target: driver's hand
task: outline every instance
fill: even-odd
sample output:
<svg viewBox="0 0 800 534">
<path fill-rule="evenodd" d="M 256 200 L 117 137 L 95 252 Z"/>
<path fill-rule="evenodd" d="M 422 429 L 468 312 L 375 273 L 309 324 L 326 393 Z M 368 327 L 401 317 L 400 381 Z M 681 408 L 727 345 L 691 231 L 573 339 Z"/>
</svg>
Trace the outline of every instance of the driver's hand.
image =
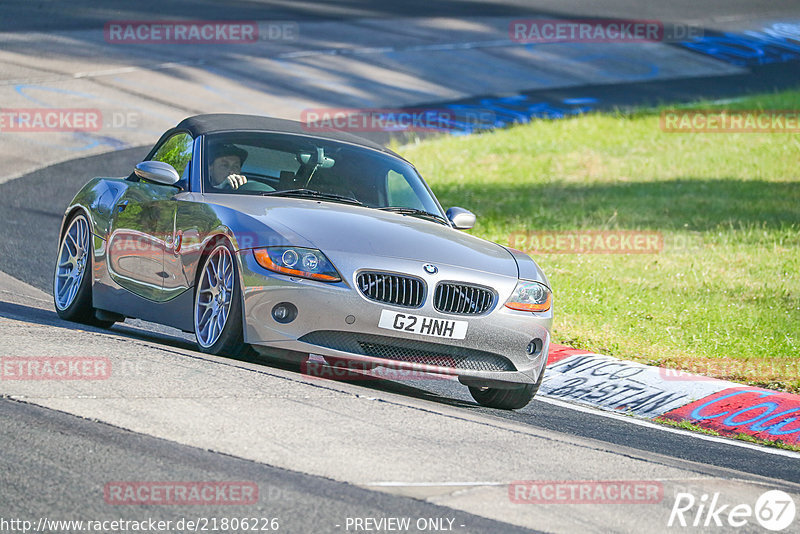
<svg viewBox="0 0 800 534">
<path fill-rule="evenodd" d="M 231 188 L 235 190 L 239 187 L 247 183 L 247 179 L 244 175 L 236 174 L 231 174 L 226 179 Z"/>
</svg>

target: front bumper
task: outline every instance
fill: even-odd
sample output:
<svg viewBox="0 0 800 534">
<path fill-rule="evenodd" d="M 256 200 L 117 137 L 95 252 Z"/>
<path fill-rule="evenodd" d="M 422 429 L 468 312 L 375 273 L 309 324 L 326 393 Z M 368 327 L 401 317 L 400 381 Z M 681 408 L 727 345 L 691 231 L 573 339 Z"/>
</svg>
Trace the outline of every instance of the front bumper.
<svg viewBox="0 0 800 534">
<path fill-rule="evenodd" d="M 268 271 L 256 263 L 251 250 L 240 250 L 238 254 L 242 292 L 245 341 L 257 348 L 280 349 L 389 366 L 393 368 L 455 376 L 464 384 L 501 387 L 517 384 L 534 384 L 545 367 L 549 348 L 552 312 L 536 313 L 514 311 L 502 306 L 516 286 L 517 279 L 455 266 L 439 265 L 438 273 L 430 275 L 423 270 L 423 262 L 394 258 L 378 258 L 367 255 L 330 258 L 343 275 L 343 282 L 332 284 L 286 276 Z M 368 300 L 356 287 L 356 276 L 360 270 L 412 275 L 425 280 L 428 290 L 422 306 L 414 309 Z M 433 289 L 439 281 L 457 281 L 492 287 L 497 293 L 496 303 L 487 313 L 477 316 L 447 314 L 437 311 L 432 304 Z M 382 310 L 468 322 L 466 337 L 461 340 L 398 332 L 377 327 Z M 297 308 L 297 318 L 283 325 L 272 317 L 272 310 L 278 303 L 289 302 Z M 526 349 L 533 339 L 541 340 L 541 350 L 531 356 Z"/>
</svg>

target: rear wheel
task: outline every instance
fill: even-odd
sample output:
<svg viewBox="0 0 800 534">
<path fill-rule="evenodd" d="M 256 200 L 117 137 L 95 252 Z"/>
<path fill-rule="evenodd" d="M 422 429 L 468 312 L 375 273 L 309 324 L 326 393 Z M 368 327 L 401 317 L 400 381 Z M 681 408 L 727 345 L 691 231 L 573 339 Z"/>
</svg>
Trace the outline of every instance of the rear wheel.
<svg viewBox="0 0 800 534">
<path fill-rule="evenodd" d="M 114 324 L 114 321 L 97 319 L 93 308 L 91 291 L 92 253 L 91 233 L 88 220 L 84 214 L 80 213 L 73 216 L 69 221 L 60 243 L 54 275 L 53 293 L 55 306 L 57 313 L 62 319 L 107 328 Z"/>
<path fill-rule="evenodd" d="M 251 347 L 243 342 L 243 332 L 241 292 L 239 285 L 236 266 L 231 247 L 226 242 L 216 244 L 204 258 L 196 288 L 194 311 L 194 323 L 195 333 L 200 350 L 205 353 L 243 358 L 250 357 L 253 353 Z"/>
</svg>

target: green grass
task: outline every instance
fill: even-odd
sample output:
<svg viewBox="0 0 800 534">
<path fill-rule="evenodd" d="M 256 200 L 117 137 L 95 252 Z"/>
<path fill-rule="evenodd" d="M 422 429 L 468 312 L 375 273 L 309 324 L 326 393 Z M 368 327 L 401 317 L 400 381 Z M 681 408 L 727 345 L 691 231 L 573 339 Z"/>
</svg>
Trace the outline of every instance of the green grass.
<svg viewBox="0 0 800 534">
<path fill-rule="evenodd" d="M 662 418 L 655 418 L 653 421 L 660 424 L 680 429 L 687 430 L 713 436 L 720 437 L 720 433 L 714 430 L 705 428 L 685 420 L 683 421 L 678 421 Z"/>
<path fill-rule="evenodd" d="M 735 435 L 726 435 L 725 437 L 762 445 L 798 452 L 800 452 L 800 447 L 778 440 L 763 440 L 744 433 L 740 433 Z M 670 419 L 660 418 L 655 418 L 653 421 L 657 423 L 672 427 L 691 431 L 713 436 L 724 436 L 718 432 L 703 427 L 685 420 L 683 421 L 675 421 Z"/>
<path fill-rule="evenodd" d="M 800 391 L 800 135 L 772 133 L 664 133 L 659 126 L 659 110 L 642 110 L 629 113 L 597 113 L 556 121 L 539 120 L 504 130 L 463 137 L 441 137 L 396 149 L 418 167 L 444 206 L 465 206 L 479 216 L 472 234 L 508 245 L 512 233 L 573 230 L 642 230 L 662 232 L 666 247 L 658 254 L 532 254 L 549 276 L 555 297 L 555 341 L 624 358 L 787 391 Z M 730 109 L 800 109 L 800 91 L 747 98 L 722 107 Z"/>
</svg>

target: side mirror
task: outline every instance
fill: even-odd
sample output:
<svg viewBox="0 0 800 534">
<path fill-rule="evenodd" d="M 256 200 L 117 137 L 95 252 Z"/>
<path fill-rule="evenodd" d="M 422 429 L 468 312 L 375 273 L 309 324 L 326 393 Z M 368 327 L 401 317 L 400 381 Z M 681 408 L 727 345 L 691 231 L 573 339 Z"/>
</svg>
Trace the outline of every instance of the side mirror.
<svg viewBox="0 0 800 534">
<path fill-rule="evenodd" d="M 164 185 L 174 185 L 181 179 L 174 167 L 167 163 L 156 161 L 145 161 L 136 165 L 134 172 L 139 178 Z"/>
<path fill-rule="evenodd" d="M 475 214 L 463 208 L 457 207 L 451 207 L 446 212 L 447 217 L 456 229 L 464 230 L 472 228 L 475 224 L 476 218 Z"/>
</svg>

